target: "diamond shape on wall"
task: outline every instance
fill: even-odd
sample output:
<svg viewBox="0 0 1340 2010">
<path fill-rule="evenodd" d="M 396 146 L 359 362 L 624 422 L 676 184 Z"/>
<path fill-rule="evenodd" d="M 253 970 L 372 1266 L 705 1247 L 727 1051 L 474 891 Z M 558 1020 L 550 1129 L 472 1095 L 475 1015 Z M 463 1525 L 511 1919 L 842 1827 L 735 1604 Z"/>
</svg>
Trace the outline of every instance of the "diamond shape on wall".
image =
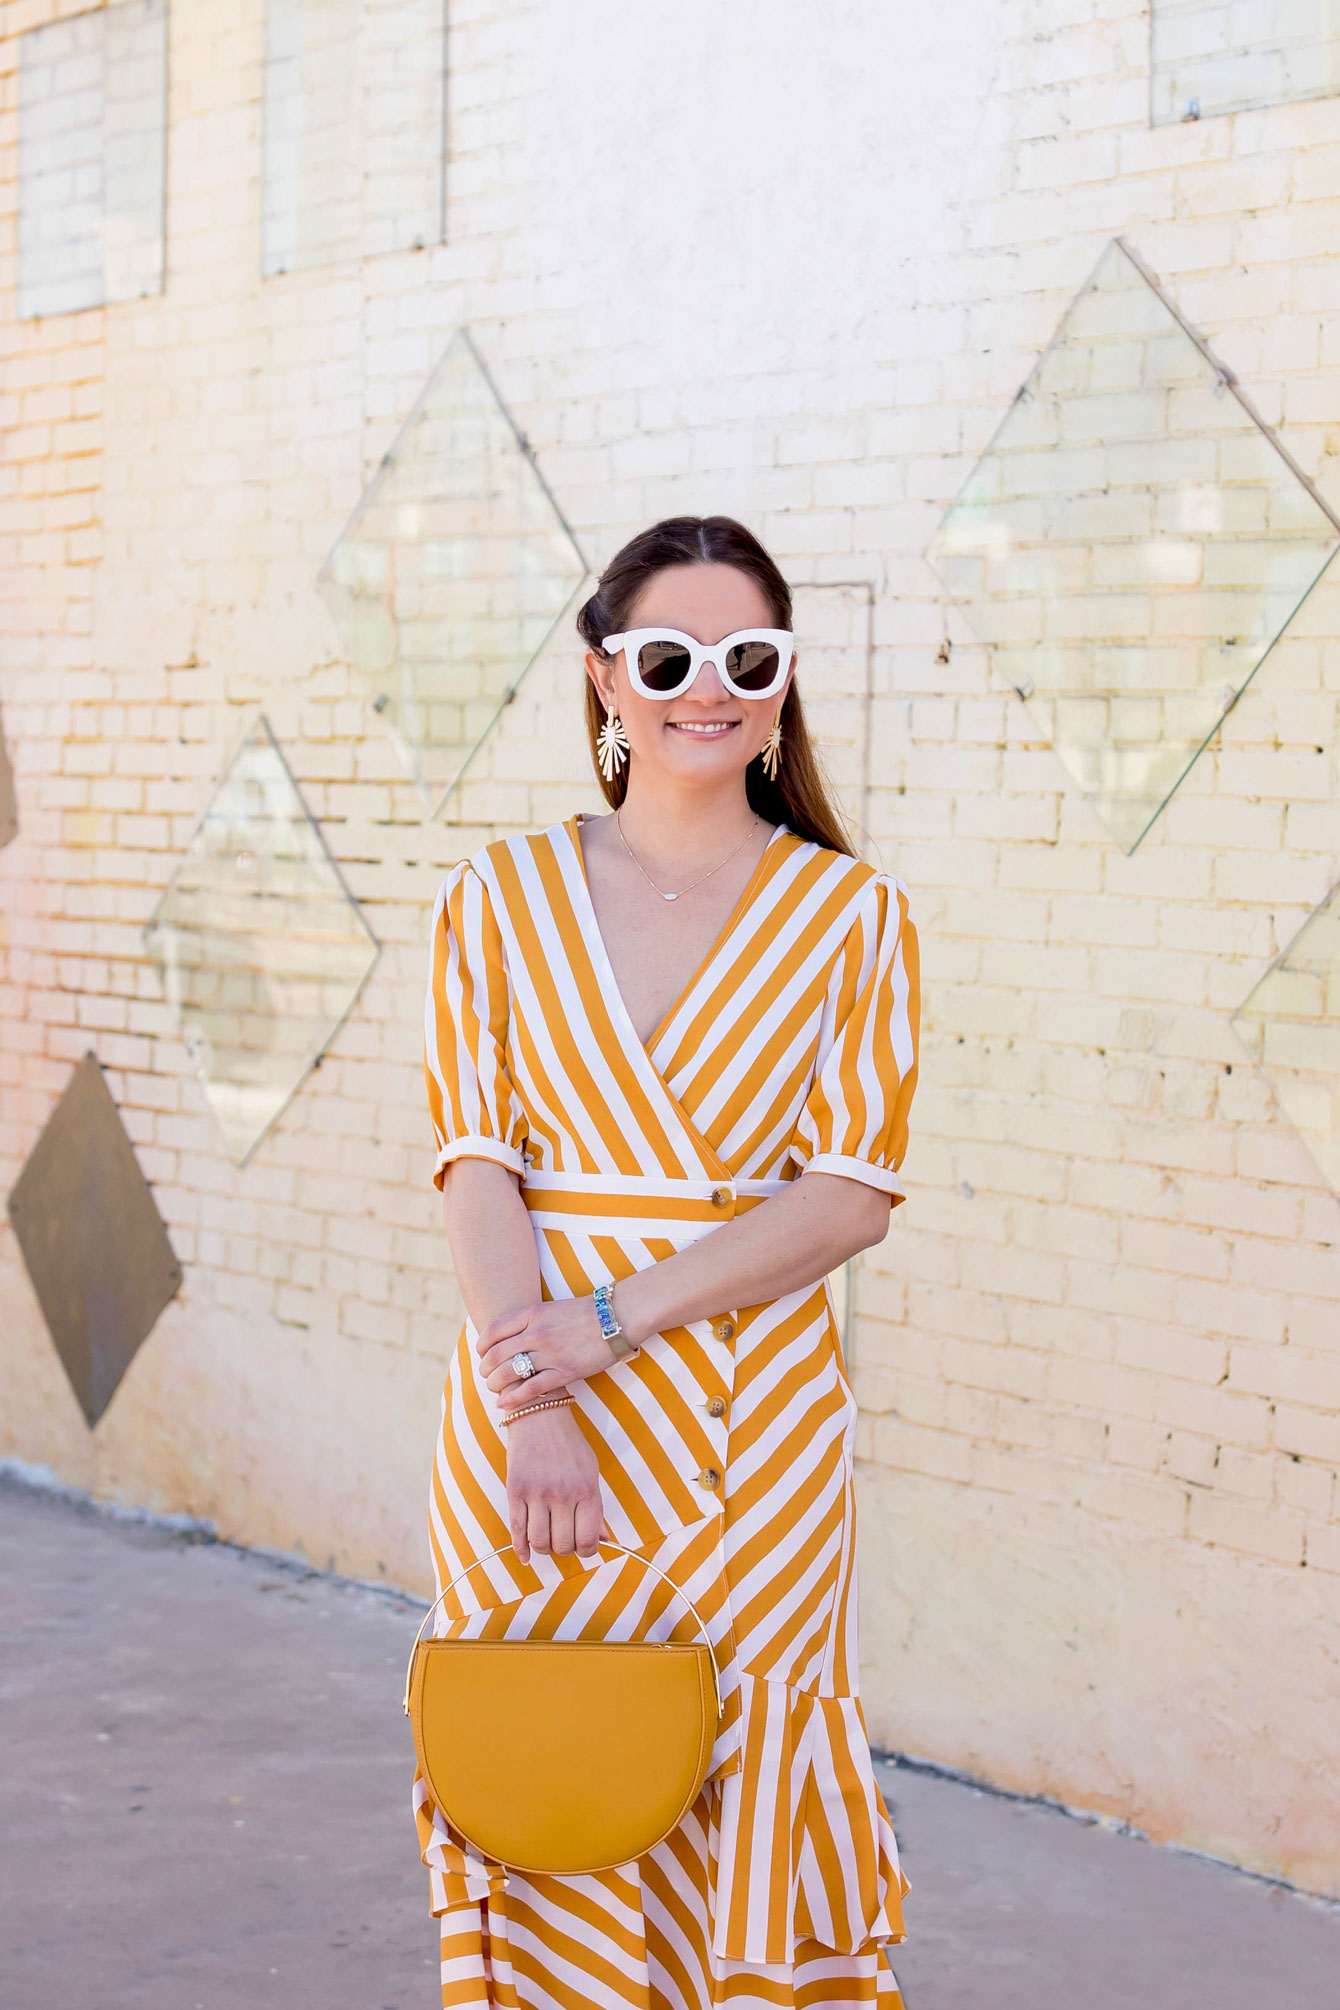
<svg viewBox="0 0 1340 2010">
<path fill-rule="evenodd" d="M 245 736 L 144 933 L 149 957 L 157 965 L 177 1027 L 234 1159 L 244 1164 L 320 1058 L 354 1005 L 380 951 L 301 796 L 263 716 Z"/>
<path fill-rule="evenodd" d="M 322 569 L 319 582 L 351 663 L 361 672 L 429 809 L 441 808 L 587 573 L 584 560 L 526 445 L 507 414 L 467 332 L 455 335 Z"/>
<path fill-rule="evenodd" d="M 1239 1008 L 1232 1021 L 1236 1033 L 1270 1081 L 1278 1101 L 1332 1187 L 1340 1194 L 1340 885 L 1339 881 Z"/>
<path fill-rule="evenodd" d="M 5 743 L 2 724 L 0 724 L 0 850 L 16 836 L 18 828 L 17 805 L 12 772 Z"/>
<path fill-rule="evenodd" d="M 28 1158 L 9 1197 L 8 1209 L 14 1232 L 55 1346 L 90 1428 L 102 1417 L 138 1349 L 181 1284 L 182 1275 L 162 1220 L 94 1054 L 81 1060 Z"/>
<path fill-rule="evenodd" d="M 1232 377 L 1178 315 L 1130 249 L 1116 239 L 1106 249 L 935 535 L 927 557 L 1074 779 L 1120 844 L 1133 851 L 1340 546 L 1340 521 L 1248 405 Z"/>
</svg>

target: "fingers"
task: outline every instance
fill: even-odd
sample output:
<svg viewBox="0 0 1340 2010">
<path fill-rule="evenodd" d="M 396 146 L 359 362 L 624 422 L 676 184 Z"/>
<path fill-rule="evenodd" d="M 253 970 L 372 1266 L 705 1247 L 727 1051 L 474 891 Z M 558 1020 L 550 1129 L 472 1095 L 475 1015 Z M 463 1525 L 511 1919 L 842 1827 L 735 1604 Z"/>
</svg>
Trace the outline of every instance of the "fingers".
<svg viewBox="0 0 1340 2010">
<path fill-rule="evenodd" d="M 527 1517 L 527 1530 L 530 1549 L 539 1555 L 549 1555 L 551 1548 L 551 1509 L 545 1502 L 532 1501 L 528 1504 Z"/>
<path fill-rule="evenodd" d="M 537 1370 L 535 1375 L 524 1380 L 499 1378 L 496 1384 L 491 1377 L 489 1385 L 498 1394 L 501 1407 L 505 1412 L 520 1407 L 568 1387 L 561 1370 Z"/>
<path fill-rule="evenodd" d="M 494 1385 L 494 1375 L 500 1375 L 504 1381 L 516 1379 L 516 1372 L 511 1366 L 518 1353 L 528 1353 L 536 1368 L 541 1367 L 534 1351 L 534 1341 L 527 1346 L 523 1332 L 518 1339 L 503 1341 L 480 1356 L 480 1374 L 490 1386 Z"/>
<path fill-rule="evenodd" d="M 574 1523 L 575 1548 L 578 1555 L 588 1557 L 596 1554 L 599 1543 L 605 1531 L 602 1502 L 598 1493 L 583 1495 L 576 1504 Z"/>
<path fill-rule="evenodd" d="M 477 1338 L 476 1351 L 482 1357 L 490 1350 L 513 1338 L 524 1330 L 532 1314 L 533 1308 L 524 1308 L 519 1311 L 492 1321 Z"/>
<path fill-rule="evenodd" d="M 556 1556 L 571 1555 L 574 1549 L 574 1511 L 571 1503 L 554 1503 L 550 1509 L 550 1527 L 549 1536 L 551 1553 Z"/>
<path fill-rule="evenodd" d="M 512 1374 L 510 1363 L 522 1349 L 521 1336 L 515 1336 L 481 1352 L 481 1372 L 487 1379 L 496 1374 Z"/>
<path fill-rule="evenodd" d="M 606 1533 L 602 1503 L 598 1493 L 580 1495 L 574 1502 L 531 1500 L 519 1500 L 512 1504 L 509 1515 L 511 1541 L 520 1561 L 525 1564 L 530 1562 L 532 1554 L 561 1556 L 575 1553 L 585 1558 L 595 1555 Z"/>
<path fill-rule="evenodd" d="M 557 1368 L 567 1379 L 590 1376 L 611 1366 L 614 1358 L 609 1344 L 603 1337 L 589 1300 L 547 1301 L 491 1323 L 475 1343 L 483 1377 L 491 1383 L 495 1373 L 510 1374 L 511 1362 L 521 1351 L 527 1352 L 537 1369 L 546 1365 Z"/>
</svg>

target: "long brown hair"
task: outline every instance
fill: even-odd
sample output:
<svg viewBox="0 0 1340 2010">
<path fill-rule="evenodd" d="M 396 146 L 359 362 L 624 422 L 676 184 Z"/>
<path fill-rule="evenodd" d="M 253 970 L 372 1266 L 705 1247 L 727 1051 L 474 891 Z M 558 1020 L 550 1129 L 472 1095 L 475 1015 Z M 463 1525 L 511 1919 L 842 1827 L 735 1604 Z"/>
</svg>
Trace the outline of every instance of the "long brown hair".
<svg viewBox="0 0 1340 2010">
<path fill-rule="evenodd" d="M 577 628 L 588 647 L 603 656 L 603 637 L 623 631 L 639 594 L 656 574 L 670 567 L 712 563 L 728 564 L 753 580 L 764 593 L 775 627 L 790 630 L 792 621 L 791 591 L 772 557 L 749 530 L 729 516 L 681 517 L 666 519 L 638 534 L 615 555 L 600 577 L 596 591 L 577 612 Z M 775 781 L 766 778 L 761 760 L 751 761 L 745 774 L 750 806 L 768 822 L 784 824 L 802 838 L 848 856 L 855 854 L 841 814 L 833 800 L 805 719 L 801 697 L 793 675 L 781 708 L 782 758 Z M 598 694 L 589 677 L 586 681 L 585 716 L 593 763 L 605 799 L 617 810 L 627 789 L 627 765 L 609 781 L 601 774 L 595 751 L 605 714 Z"/>
</svg>

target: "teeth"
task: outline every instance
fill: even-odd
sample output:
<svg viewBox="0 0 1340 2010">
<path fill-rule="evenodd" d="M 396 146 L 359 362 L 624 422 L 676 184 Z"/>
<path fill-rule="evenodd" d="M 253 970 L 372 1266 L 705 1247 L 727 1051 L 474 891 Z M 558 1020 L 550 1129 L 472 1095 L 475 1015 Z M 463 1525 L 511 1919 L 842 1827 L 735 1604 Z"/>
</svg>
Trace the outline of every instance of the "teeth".
<svg viewBox="0 0 1340 2010">
<path fill-rule="evenodd" d="M 675 729 L 702 736 L 715 736 L 732 729 L 734 722 L 721 722 L 698 724 L 687 722 L 670 722 Z"/>
</svg>

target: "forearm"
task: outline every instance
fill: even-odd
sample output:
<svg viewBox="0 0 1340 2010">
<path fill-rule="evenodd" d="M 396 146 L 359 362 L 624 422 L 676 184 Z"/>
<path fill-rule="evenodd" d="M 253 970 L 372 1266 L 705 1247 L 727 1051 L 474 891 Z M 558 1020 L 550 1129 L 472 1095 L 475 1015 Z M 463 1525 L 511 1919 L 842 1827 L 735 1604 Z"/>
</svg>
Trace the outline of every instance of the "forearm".
<svg viewBox="0 0 1340 2010">
<path fill-rule="evenodd" d="M 629 1340 L 636 1346 L 657 1332 L 812 1286 L 859 1251 L 881 1240 L 888 1229 L 889 1195 L 863 1183 L 816 1172 L 795 1180 L 784 1192 L 770 1198 L 685 1249 L 634 1274 L 617 1285 L 615 1308 Z"/>
<path fill-rule="evenodd" d="M 605 1530 L 598 1464 L 592 1447 L 567 1408 L 545 1408 L 512 1420 L 505 1431 L 508 1521 L 513 1548 L 524 1566 L 535 1552 L 594 1556 Z M 516 1177 L 495 1162 L 466 1158 L 449 1166 L 443 1189 L 443 1218 L 464 1303 L 478 1333 L 541 1302 L 542 1286 L 535 1237 Z M 545 1397 L 566 1395 L 564 1387 L 545 1386 Z"/>
<path fill-rule="evenodd" d="M 479 1333 L 493 1322 L 540 1301 L 542 1289 L 535 1237 L 516 1176 L 494 1161 L 465 1157 L 448 1166 L 443 1189 L 443 1219 L 452 1254 L 453 1265 L 467 1313 Z"/>
</svg>

